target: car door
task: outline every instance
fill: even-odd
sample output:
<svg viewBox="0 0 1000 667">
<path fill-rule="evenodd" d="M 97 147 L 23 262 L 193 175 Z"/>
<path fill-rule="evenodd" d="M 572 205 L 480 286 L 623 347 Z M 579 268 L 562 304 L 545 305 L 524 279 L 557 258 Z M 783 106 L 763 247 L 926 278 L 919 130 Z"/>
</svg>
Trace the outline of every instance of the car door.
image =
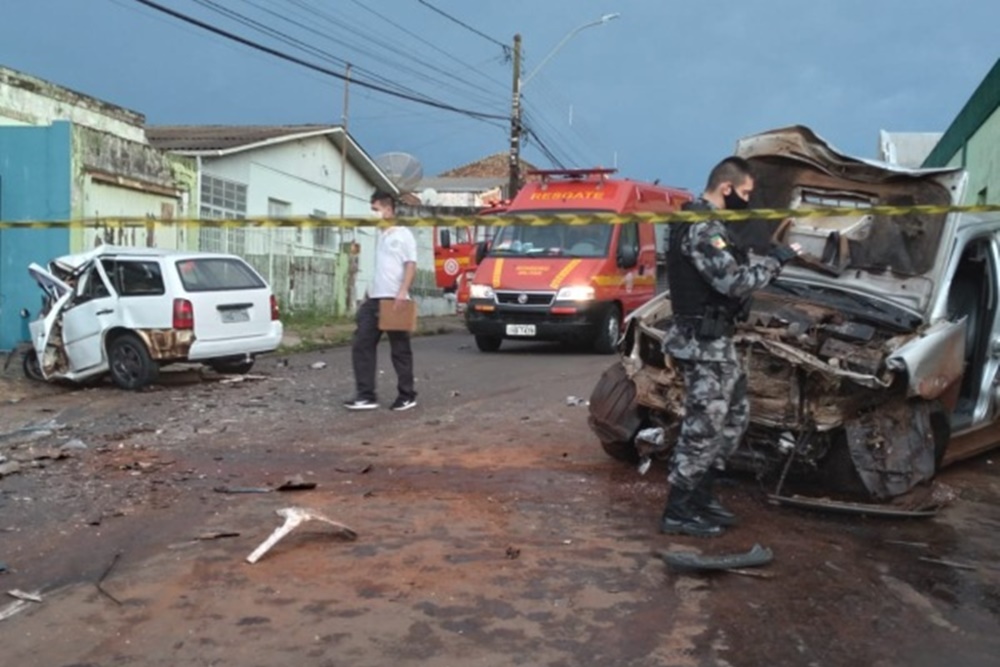
<svg viewBox="0 0 1000 667">
<path fill-rule="evenodd" d="M 110 288 L 105 275 L 98 262 L 94 261 L 82 271 L 71 304 L 63 311 L 62 324 L 62 335 L 71 373 L 80 373 L 99 366 L 105 359 L 103 346 L 104 332 L 118 321 L 118 297 Z"/>
</svg>

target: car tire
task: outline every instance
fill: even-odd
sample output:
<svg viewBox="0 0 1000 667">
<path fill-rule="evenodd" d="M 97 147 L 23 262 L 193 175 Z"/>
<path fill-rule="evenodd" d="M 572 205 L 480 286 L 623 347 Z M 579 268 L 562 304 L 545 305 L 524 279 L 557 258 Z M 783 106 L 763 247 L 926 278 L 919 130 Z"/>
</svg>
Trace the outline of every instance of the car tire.
<svg viewBox="0 0 1000 667">
<path fill-rule="evenodd" d="M 151 357 L 145 343 L 136 335 L 129 333 L 124 333 L 114 338 L 108 345 L 109 372 L 113 381 L 118 387 L 128 390 L 138 390 L 155 381 L 159 373 L 159 367 Z"/>
<path fill-rule="evenodd" d="M 621 312 L 617 304 L 610 304 L 601 318 L 596 337 L 593 344 L 595 352 L 599 354 L 613 354 L 617 349 L 617 344 L 621 334 Z"/>
<path fill-rule="evenodd" d="M 475 335 L 475 341 L 478 349 L 483 352 L 495 352 L 500 349 L 502 342 L 502 338 L 497 336 L 483 335 Z"/>
<path fill-rule="evenodd" d="M 32 380 L 45 382 L 45 378 L 42 372 L 36 350 L 32 349 L 24 353 L 22 363 L 23 371 L 26 377 Z"/>
<path fill-rule="evenodd" d="M 222 374 L 233 374 L 242 375 L 250 372 L 254 365 L 255 361 L 253 358 L 248 359 L 241 357 L 236 359 L 220 359 L 208 361 L 207 365 L 217 373 Z"/>
<path fill-rule="evenodd" d="M 634 444 L 634 438 L 646 420 L 645 410 L 636 401 L 636 386 L 628 376 L 622 363 L 615 363 L 603 372 L 590 397 L 588 424 L 597 436 L 605 452 L 614 459 L 631 463 L 638 463 L 638 453 Z"/>
</svg>

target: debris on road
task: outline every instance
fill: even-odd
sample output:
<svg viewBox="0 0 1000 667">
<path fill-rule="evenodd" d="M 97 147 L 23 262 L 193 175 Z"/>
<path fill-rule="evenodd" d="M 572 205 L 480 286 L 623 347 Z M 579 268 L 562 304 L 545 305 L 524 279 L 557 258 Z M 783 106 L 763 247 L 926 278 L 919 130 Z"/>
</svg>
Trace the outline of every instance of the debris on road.
<svg viewBox="0 0 1000 667">
<path fill-rule="evenodd" d="M 314 370 L 319 370 L 324 369 L 327 365 L 327 363 L 323 361 L 318 361 L 311 364 L 310 368 Z"/>
<path fill-rule="evenodd" d="M 508 546 L 505 552 L 505 557 L 512 560 L 517 559 L 520 555 L 521 550 L 512 546 Z"/>
<path fill-rule="evenodd" d="M 29 606 L 32 603 L 22 600 L 18 600 L 5 607 L 7 608 L 0 609 L 0 621 L 5 620 L 15 615 Z"/>
<path fill-rule="evenodd" d="M 103 583 L 117 564 L 121 556 L 121 552 L 116 552 L 109 565 L 95 583 L 97 590 L 103 595 L 121 607 L 122 602 L 103 588 Z"/>
<path fill-rule="evenodd" d="M 301 475 L 296 475 L 291 477 L 286 478 L 284 482 L 276 488 L 276 491 L 282 492 L 293 491 L 312 490 L 317 487 L 317 482 L 308 482 L 303 479 Z"/>
<path fill-rule="evenodd" d="M 723 570 L 721 571 L 738 570 L 753 567 L 758 567 L 769 564 L 773 559 L 773 554 L 771 550 L 756 543 L 750 550 L 744 553 L 737 553 L 717 555 L 704 555 L 692 552 L 681 552 L 659 551 L 655 554 L 670 567 L 677 570 L 692 571 Z"/>
<path fill-rule="evenodd" d="M 928 518 L 936 516 L 938 511 L 938 505 L 929 505 L 907 508 L 856 502 L 840 501 L 827 498 L 813 498 L 796 495 L 790 496 L 784 496 L 769 494 L 768 499 L 773 504 L 793 507 L 801 509 L 825 511 L 826 512 L 889 518 Z"/>
<path fill-rule="evenodd" d="M 203 533 L 196 536 L 194 540 L 201 541 L 208 541 L 212 540 L 237 537 L 241 535 L 241 533 L 234 531 L 214 531 L 216 532 Z"/>
<path fill-rule="evenodd" d="M 232 487 L 221 485 L 213 488 L 213 491 L 217 493 L 232 494 L 242 494 L 269 493 L 275 490 L 267 487 Z"/>
<path fill-rule="evenodd" d="M 0 478 L 21 472 L 21 465 L 16 461 L 8 461 L 0 465 Z"/>
<path fill-rule="evenodd" d="M 272 532 L 270 536 L 253 551 L 246 559 L 251 564 L 255 563 L 280 540 L 301 524 L 310 520 L 316 520 L 335 526 L 348 539 L 353 540 L 357 538 L 357 534 L 354 530 L 319 513 L 306 508 L 296 507 L 277 509 L 276 513 L 284 518 L 284 523 Z"/>
<path fill-rule="evenodd" d="M 589 406 L 589 400 L 575 396 L 568 396 L 566 399 L 566 405 L 571 407 L 582 406 Z"/>
<path fill-rule="evenodd" d="M 979 568 L 975 566 L 948 560 L 928 557 L 921 557 L 917 560 L 924 562 L 935 564 L 962 570 L 975 571 Z"/>
<path fill-rule="evenodd" d="M 7 591 L 7 595 L 17 599 L 30 602 L 41 603 L 42 599 L 38 593 L 28 593 L 15 588 L 11 590 Z"/>
</svg>

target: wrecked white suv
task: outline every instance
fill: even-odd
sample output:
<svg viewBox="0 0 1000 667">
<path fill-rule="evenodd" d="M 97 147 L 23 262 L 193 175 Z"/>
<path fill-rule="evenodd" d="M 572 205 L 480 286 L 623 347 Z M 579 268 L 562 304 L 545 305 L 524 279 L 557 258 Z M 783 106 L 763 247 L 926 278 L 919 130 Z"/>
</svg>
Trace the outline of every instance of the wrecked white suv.
<svg viewBox="0 0 1000 667">
<path fill-rule="evenodd" d="M 25 353 L 24 370 L 29 377 L 45 380 L 91 381 L 107 374 L 122 389 L 139 389 L 156 380 L 161 365 L 177 362 L 201 362 L 223 373 L 247 373 L 253 365 L 255 355 L 277 349 L 283 333 L 275 298 L 265 280 L 241 258 L 224 254 L 110 246 L 105 245 L 88 252 L 61 257 L 50 262 L 47 270 L 34 263 L 28 269 L 45 293 L 40 316 L 29 324 L 32 348 Z"/>
<path fill-rule="evenodd" d="M 909 501 L 915 487 L 930 480 L 941 465 L 974 455 L 1000 444 L 1000 311 L 1000 218 L 959 213 L 882 215 L 873 206 L 951 205 L 962 201 L 967 176 L 961 169 L 907 170 L 842 155 L 806 128 L 794 127 L 747 137 L 738 143 L 737 154 L 751 161 L 757 178 L 751 206 L 759 209 L 852 208 L 857 212 L 839 217 L 804 217 L 778 221 L 753 220 L 730 227 L 750 247 L 763 253 L 773 240 L 799 243 L 808 255 L 786 267 L 778 279 L 753 297 L 748 319 L 738 325 L 735 341 L 747 368 L 752 422 L 740 449 L 729 465 L 777 482 L 776 497 L 787 477 L 806 485 L 805 495 L 831 495 L 842 500 Z M 683 412 L 683 380 L 660 349 L 671 312 L 669 294 L 661 294 L 637 310 L 629 319 L 620 345 L 621 361 L 605 371 L 590 399 L 590 424 L 611 457 L 632 461 L 669 456 Z"/>
</svg>

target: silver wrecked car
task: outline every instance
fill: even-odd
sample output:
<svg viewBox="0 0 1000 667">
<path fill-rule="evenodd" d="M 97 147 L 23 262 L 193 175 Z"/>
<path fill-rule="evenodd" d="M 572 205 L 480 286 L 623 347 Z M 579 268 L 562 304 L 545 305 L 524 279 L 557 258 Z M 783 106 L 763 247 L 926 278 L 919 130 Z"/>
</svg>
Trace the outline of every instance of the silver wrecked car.
<svg viewBox="0 0 1000 667">
<path fill-rule="evenodd" d="M 838 217 L 806 217 L 777 221 L 753 220 L 732 224 L 733 233 L 762 253 L 773 240 L 802 245 L 807 257 L 786 267 L 778 279 L 754 296 L 747 320 L 739 325 L 735 340 L 748 368 L 751 425 L 730 466 L 784 482 L 786 475 L 806 481 L 811 491 L 839 494 L 844 498 L 884 501 L 902 497 L 933 477 L 938 467 L 979 453 L 1000 444 L 1000 325 L 997 306 L 1000 289 L 1000 217 L 955 213 L 881 216 L 873 206 L 952 205 L 962 201 L 967 175 L 960 169 L 908 170 L 843 155 L 805 127 L 792 127 L 751 136 L 738 141 L 737 154 L 752 162 L 758 183 L 750 205 L 758 209 L 847 208 L 857 211 Z M 620 345 L 621 359 L 602 375 L 591 397 L 589 422 L 609 455 L 629 462 L 669 456 L 682 417 L 684 382 L 660 349 L 671 313 L 670 295 L 661 293 L 629 317 Z"/>
<path fill-rule="evenodd" d="M 139 389 L 154 381 L 161 366 L 177 362 L 201 362 L 221 372 L 247 373 L 252 367 L 255 355 L 275 350 L 281 342 L 283 330 L 274 294 L 263 278 L 241 258 L 225 254 L 124 247 L 104 245 L 90 251 L 56 258 L 45 268 L 33 263 L 28 270 L 44 292 L 43 307 L 37 319 L 30 323 L 31 347 L 24 355 L 25 374 L 35 379 L 86 382 L 108 375 L 119 388 Z"/>
</svg>

